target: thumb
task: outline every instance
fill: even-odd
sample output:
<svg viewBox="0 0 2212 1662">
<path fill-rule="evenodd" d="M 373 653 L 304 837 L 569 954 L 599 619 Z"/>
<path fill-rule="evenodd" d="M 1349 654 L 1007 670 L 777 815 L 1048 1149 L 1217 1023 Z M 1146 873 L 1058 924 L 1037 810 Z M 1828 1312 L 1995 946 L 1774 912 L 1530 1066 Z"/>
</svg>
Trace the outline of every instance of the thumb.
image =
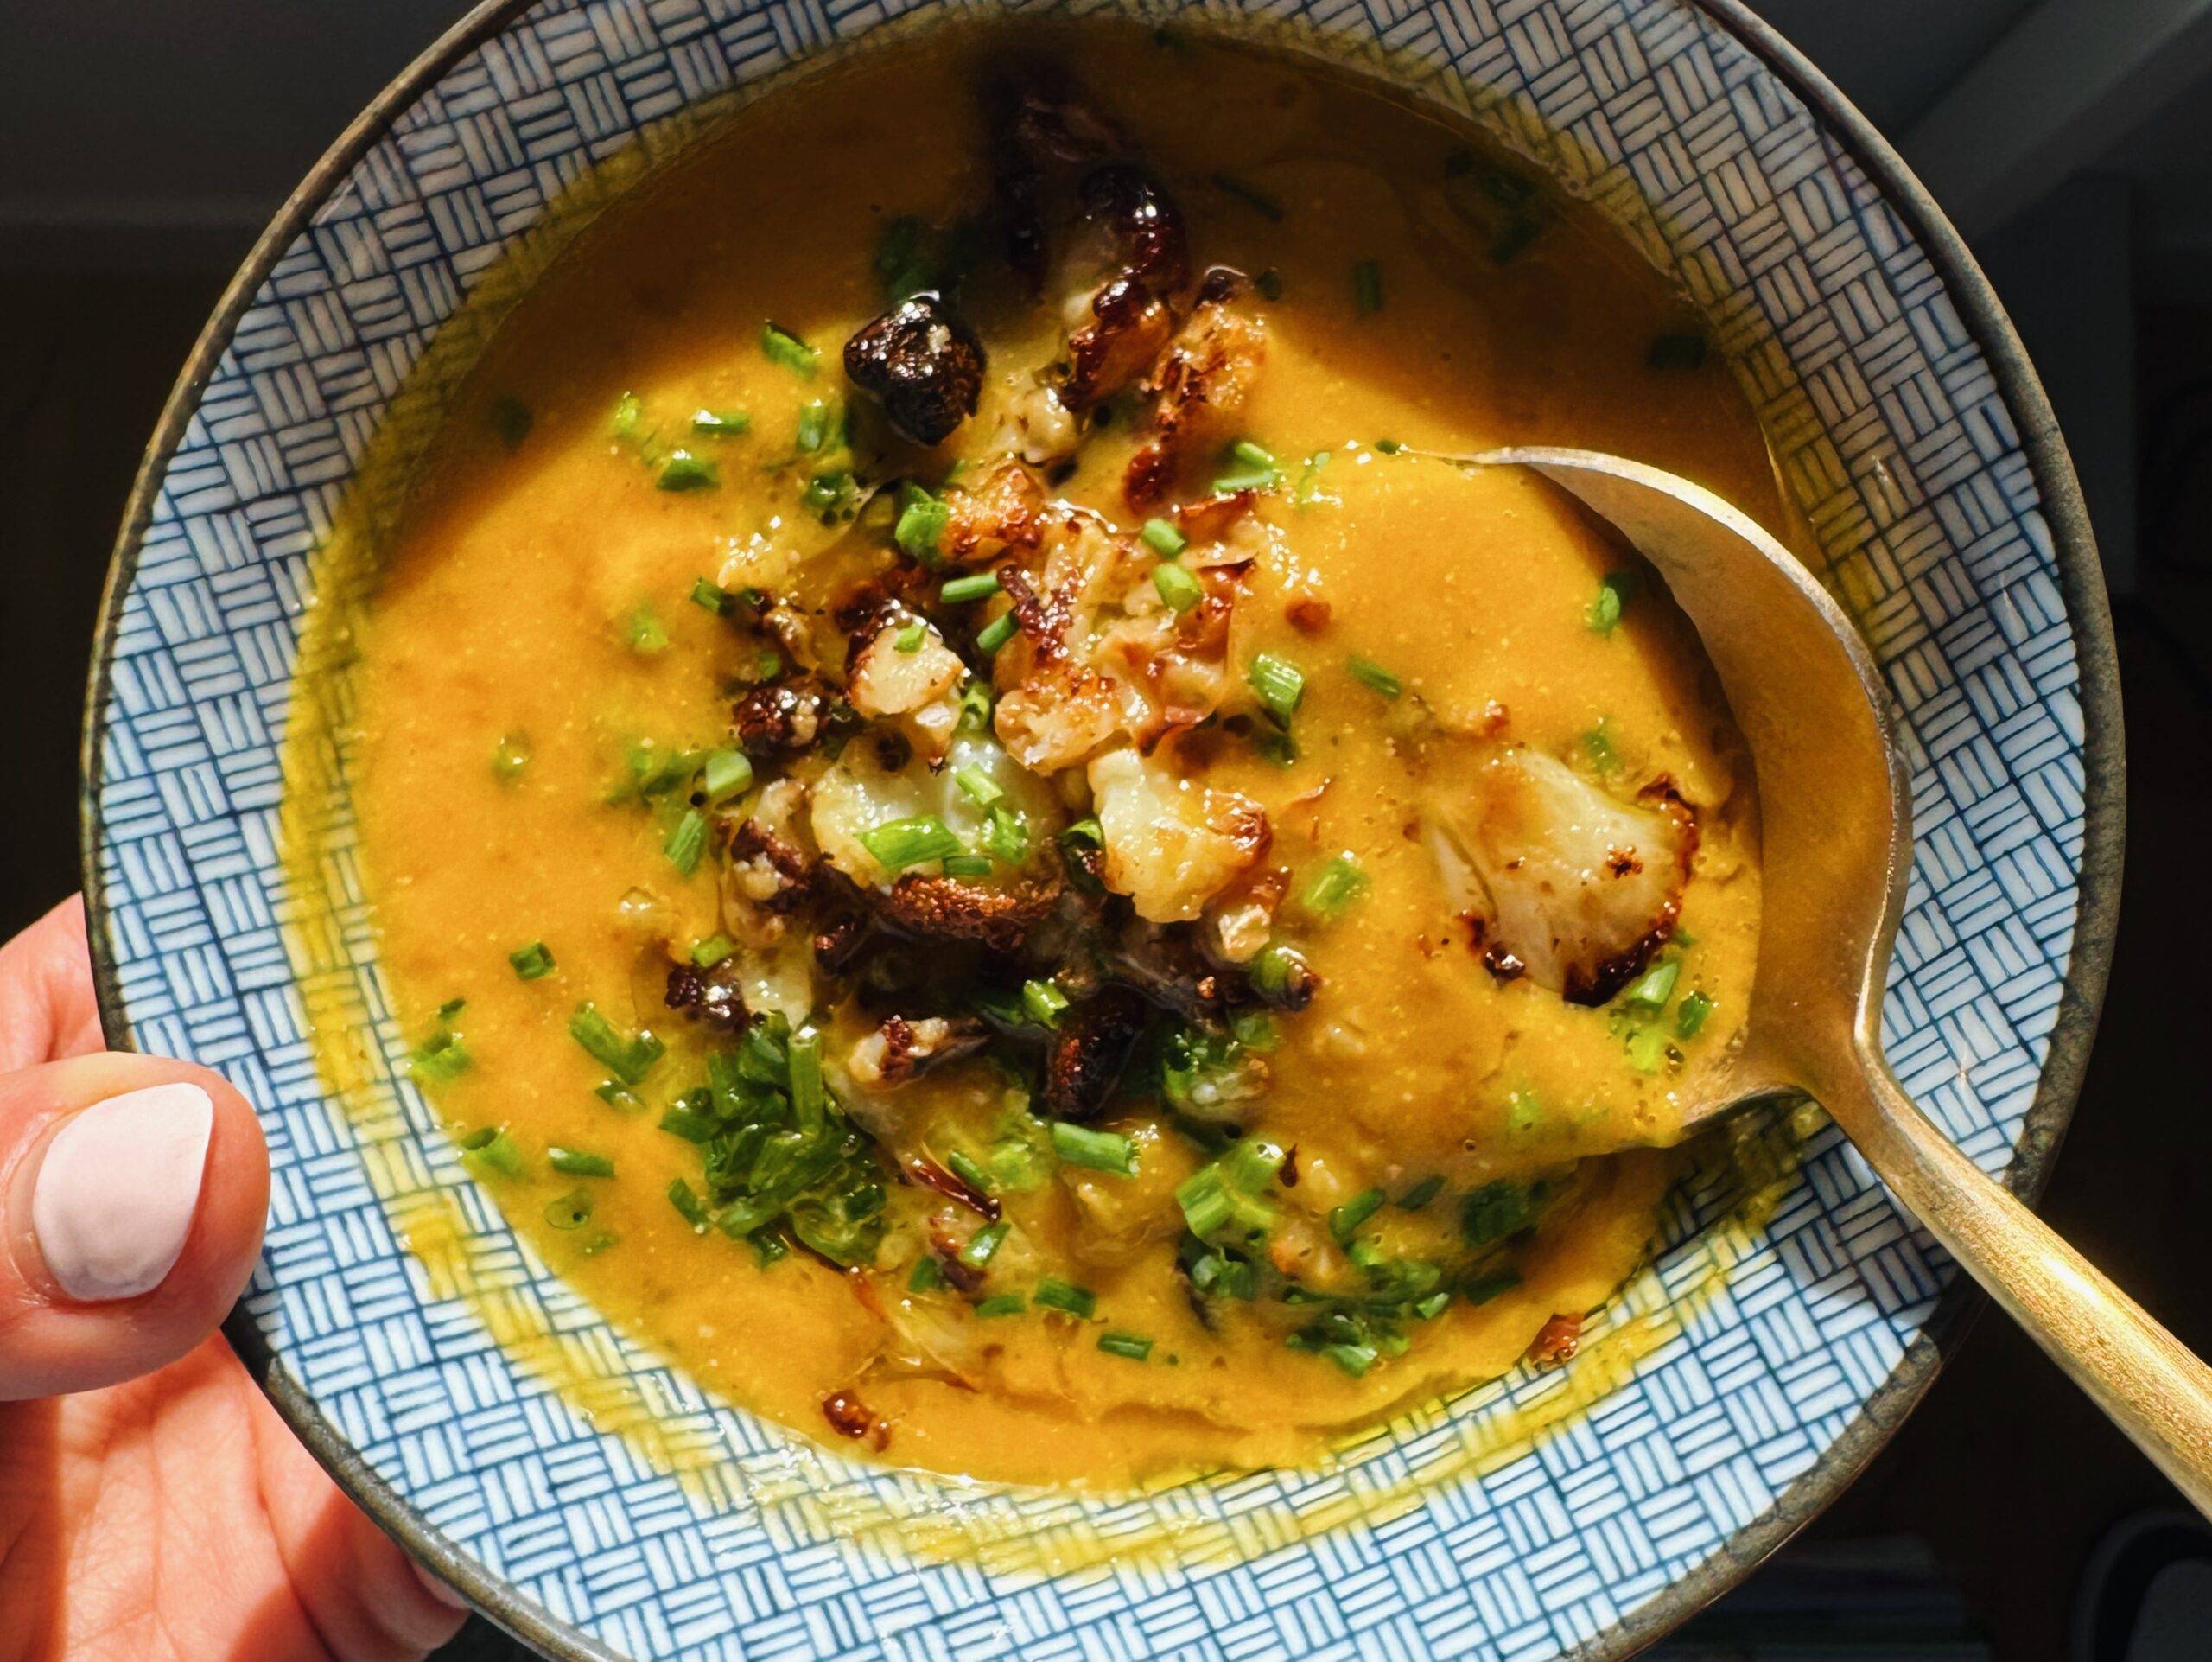
<svg viewBox="0 0 2212 1662">
<path fill-rule="evenodd" d="M 176 1061 L 111 1053 L 75 1058 L 0 1076 L 0 1401 L 103 1387 L 159 1368 L 187 1353 L 218 1325 L 245 1283 L 258 1250 L 270 1187 L 266 1149 L 252 1111 L 237 1092 L 210 1070 Z"/>
</svg>

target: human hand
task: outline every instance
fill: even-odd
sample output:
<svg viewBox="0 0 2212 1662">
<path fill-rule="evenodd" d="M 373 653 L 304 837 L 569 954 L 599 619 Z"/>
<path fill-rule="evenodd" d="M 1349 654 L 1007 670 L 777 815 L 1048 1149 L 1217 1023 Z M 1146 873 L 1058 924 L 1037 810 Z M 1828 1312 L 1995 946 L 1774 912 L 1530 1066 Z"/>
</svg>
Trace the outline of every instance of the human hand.
<svg viewBox="0 0 2212 1662">
<path fill-rule="evenodd" d="M 270 1186 L 267 1153 L 251 1108 L 213 1071 L 181 1062 L 105 1052 L 92 985 L 83 909 L 73 898 L 0 949 L 0 1662 L 410 1662 L 450 1636 L 462 1620 L 456 1597 L 426 1576 L 343 1495 L 284 1425 L 215 1329 L 248 1278 L 259 1247 Z"/>
</svg>

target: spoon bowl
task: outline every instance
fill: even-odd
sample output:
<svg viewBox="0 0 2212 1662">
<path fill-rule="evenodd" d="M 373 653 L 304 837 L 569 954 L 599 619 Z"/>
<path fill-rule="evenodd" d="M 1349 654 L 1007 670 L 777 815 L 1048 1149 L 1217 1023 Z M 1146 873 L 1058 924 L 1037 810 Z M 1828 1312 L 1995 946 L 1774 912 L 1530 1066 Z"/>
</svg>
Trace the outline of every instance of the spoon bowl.
<svg viewBox="0 0 2212 1662">
<path fill-rule="evenodd" d="M 1748 517 L 1700 486 L 1639 462 L 1590 451 L 1526 447 L 1453 460 L 1461 466 L 1520 466 L 1543 475 L 1612 525 L 1653 564 L 1700 636 L 1751 755 L 1760 800 L 1763 907 L 1754 986 L 1745 1027 L 1731 1055 L 1712 1069 L 1688 1076 L 1684 1135 L 1750 1102 L 1786 1092 L 1804 1092 L 1825 1108 L 1893 1194 L 2209 1517 L 2212 1517 L 2212 1372 L 2005 1188 L 1966 1157 L 1903 1091 L 1883 1059 L 1879 1025 L 1886 971 L 1904 895 L 1911 840 L 1907 775 L 1874 657 L 1840 607 L 1784 546 Z"/>
</svg>

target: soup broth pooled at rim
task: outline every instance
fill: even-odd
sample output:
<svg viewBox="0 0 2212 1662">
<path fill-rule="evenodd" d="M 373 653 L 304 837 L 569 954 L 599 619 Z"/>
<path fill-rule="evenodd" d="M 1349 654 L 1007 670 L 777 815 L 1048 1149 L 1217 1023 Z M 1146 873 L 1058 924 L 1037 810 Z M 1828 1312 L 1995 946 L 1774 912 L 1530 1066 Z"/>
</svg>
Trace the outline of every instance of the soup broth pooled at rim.
<svg viewBox="0 0 2212 1662">
<path fill-rule="evenodd" d="M 1592 218 L 1463 134 L 1341 79 L 1255 49 L 1098 21 L 942 30 L 774 90 L 606 213 L 519 304 L 447 411 L 361 631 L 358 801 L 363 858 L 416 1073 L 508 1217 L 598 1308 L 724 1397 L 843 1449 L 948 1473 L 1116 1486 L 1198 1467 L 1309 1461 L 1349 1427 L 1538 1356 L 1552 1361 L 1649 1250 L 1671 1157 L 1589 1151 L 1671 1137 L 1682 1079 L 1726 1050 L 1747 1001 L 1759 904 L 1751 774 L 1690 630 L 1633 557 L 1539 481 L 1418 456 L 1533 442 L 1618 450 L 1700 481 L 1770 524 L 1779 517 L 1762 434 L 1679 302 Z"/>
</svg>

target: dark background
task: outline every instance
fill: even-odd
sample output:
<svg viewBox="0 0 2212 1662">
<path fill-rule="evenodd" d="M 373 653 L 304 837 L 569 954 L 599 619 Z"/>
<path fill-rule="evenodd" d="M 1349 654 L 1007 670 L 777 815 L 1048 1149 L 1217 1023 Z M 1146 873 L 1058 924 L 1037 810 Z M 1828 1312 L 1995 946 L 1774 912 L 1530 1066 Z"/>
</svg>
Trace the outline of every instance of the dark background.
<svg viewBox="0 0 2212 1662">
<path fill-rule="evenodd" d="M 2101 1035 L 2044 1209 L 2050 1219 L 2201 1353 L 2212 1352 L 2212 1277 L 2205 1273 L 2212 1119 L 2204 1107 L 2205 955 L 2212 904 L 2200 856 L 2212 742 L 2212 234 L 2202 234 L 2212 102 L 2197 74 L 2212 59 L 2212 30 L 2147 41 L 2118 71 L 2072 45 L 2056 54 L 2066 86 L 2104 76 L 2089 124 L 1994 131 L 1976 112 L 2008 108 L 2041 69 L 2030 1 L 1776 0 L 1764 9 L 1893 132 L 1975 239 L 2046 376 L 2082 466 L 2113 589 L 2129 735 L 2128 884 Z M 256 228 L 345 122 L 456 13 L 445 0 L 396 0 L 358 9 L 290 0 L 91 0 L 68 8 L 0 7 L 0 710 L 7 712 L 12 806 L 0 815 L 0 930 L 16 930 L 78 885 L 77 755 L 88 644 L 110 548 L 140 452 L 179 366 Z M 1840 1654 L 2059 1659 L 2083 1558 L 2116 1519 L 2181 1503 L 2160 1478 L 2001 1317 L 1984 1316 L 1906 1426 L 1841 1503 L 1691 1632 L 1683 1655 Z M 454 1655 L 505 1655 L 505 1641 L 474 1623 Z M 2114 29 L 2155 8 L 2105 0 Z M 2043 12 L 2087 14 L 2074 0 L 2044 0 Z M 1977 143 L 1945 142 L 1963 123 Z"/>
</svg>

